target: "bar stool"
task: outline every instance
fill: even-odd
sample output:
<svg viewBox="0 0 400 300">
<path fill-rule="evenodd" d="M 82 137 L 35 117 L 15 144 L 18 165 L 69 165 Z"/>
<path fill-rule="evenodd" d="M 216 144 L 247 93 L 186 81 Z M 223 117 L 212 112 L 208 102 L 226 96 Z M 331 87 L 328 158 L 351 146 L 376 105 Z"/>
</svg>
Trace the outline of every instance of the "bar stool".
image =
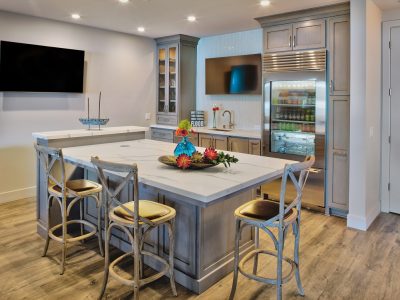
<svg viewBox="0 0 400 300">
<path fill-rule="evenodd" d="M 139 288 L 144 285 L 154 281 L 169 273 L 172 291 L 174 296 L 177 296 L 174 275 L 174 226 L 176 211 L 171 207 L 152 201 L 138 199 L 139 192 L 138 179 L 138 169 L 136 164 L 124 164 L 102 161 L 97 157 L 92 157 L 91 162 L 95 165 L 98 176 L 105 190 L 106 194 L 103 201 L 103 205 L 105 209 L 105 227 L 106 231 L 105 242 L 105 270 L 103 283 L 100 298 L 102 298 L 105 292 L 109 275 L 121 283 L 129 286 L 133 286 L 134 290 L 134 299 L 139 299 Z M 169 262 L 157 255 L 143 250 L 144 239 L 149 232 L 160 225 L 165 225 L 168 227 L 169 239 Z M 115 227 L 121 229 L 128 237 L 132 247 L 132 251 L 124 254 L 116 259 L 110 264 L 109 249 L 109 244 L 111 236 L 111 230 Z M 146 278 L 142 278 L 143 268 L 142 255 L 150 256 L 161 263 L 164 267 L 162 271 Z M 134 262 L 134 269 L 133 280 L 128 280 L 117 274 L 114 268 L 121 260 L 132 255 Z M 133 201 L 122 203 L 118 200 L 118 196 L 125 186 L 131 182 L 133 178 Z M 105 175 L 104 171 L 123 173 L 125 176 L 112 190 Z"/>
<path fill-rule="evenodd" d="M 235 210 L 236 224 L 234 267 L 234 274 L 231 292 L 229 299 L 233 299 L 235 294 L 239 272 L 247 278 L 260 282 L 270 284 L 277 285 L 277 299 L 282 299 L 282 285 L 290 280 L 295 275 L 298 291 L 300 295 L 304 296 L 304 291 L 301 283 L 299 265 L 299 250 L 300 228 L 301 206 L 302 192 L 309 173 L 309 168 L 315 163 L 315 156 L 310 156 L 303 162 L 286 165 L 283 173 L 279 203 L 260 199 L 253 200 L 241 206 Z M 258 255 L 264 254 L 277 257 L 277 274 L 276 278 L 270 278 L 262 277 L 257 275 L 258 263 Z M 247 254 L 239 261 L 239 243 L 242 230 L 247 226 L 252 226 L 256 228 L 255 249 Z M 288 229 L 292 225 L 295 238 L 293 259 L 283 256 L 284 244 Z M 259 241 L 258 230 L 261 229 L 269 235 L 275 245 L 275 250 L 267 250 L 259 249 Z M 287 206 L 285 206 L 285 198 L 286 188 L 288 177 L 292 181 L 295 187 L 297 194 L 296 198 Z M 252 274 L 244 271 L 244 264 L 254 257 Z M 283 276 L 282 271 L 283 260 L 291 266 L 291 270 L 287 275 Z M 278 236 L 276 237 L 270 228 L 278 228 Z M 294 174 L 300 172 L 298 180 Z"/>
<path fill-rule="evenodd" d="M 65 164 L 63 156 L 62 149 L 51 148 L 35 144 L 35 148 L 38 154 L 39 160 L 46 174 L 46 178 L 48 189 L 47 209 L 48 221 L 46 232 L 46 241 L 42 257 L 46 256 L 49 245 L 50 239 L 62 244 L 62 252 L 60 266 L 60 275 L 64 274 L 67 247 L 67 243 L 82 241 L 98 233 L 98 241 L 101 255 L 104 256 L 101 234 L 101 204 L 99 195 L 102 190 L 102 186 L 95 182 L 87 180 L 66 180 L 65 168 Z M 98 209 L 98 220 L 97 227 L 91 223 L 83 219 L 83 211 L 82 200 L 86 197 L 94 200 Z M 60 224 L 50 227 L 50 210 L 54 200 L 57 200 L 61 210 L 61 216 L 62 220 Z M 68 228 L 69 224 L 80 224 L 80 235 L 71 238 L 67 238 Z M 79 202 L 80 206 L 80 220 L 67 220 L 73 206 Z M 56 236 L 55 231 L 61 228 L 62 232 L 61 236 Z M 91 230 L 87 233 L 83 232 L 85 224 Z M 56 179 L 53 174 L 58 172 L 60 179 Z"/>
</svg>

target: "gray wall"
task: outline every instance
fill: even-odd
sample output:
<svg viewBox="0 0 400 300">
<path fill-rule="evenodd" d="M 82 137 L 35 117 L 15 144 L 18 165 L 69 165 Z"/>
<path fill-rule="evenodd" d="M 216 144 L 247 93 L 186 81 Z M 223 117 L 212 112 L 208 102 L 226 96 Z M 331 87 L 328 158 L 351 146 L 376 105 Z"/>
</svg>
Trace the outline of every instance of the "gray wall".
<svg viewBox="0 0 400 300">
<path fill-rule="evenodd" d="M 28 43 L 85 50 L 86 58 L 85 90 L 83 95 L 71 94 L 39 93 L 0 93 L 0 202 L 33 195 L 35 181 L 34 162 L 31 132 L 42 131 L 82 128 L 77 118 L 86 115 L 86 98 L 90 96 L 93 109 L 99 92 L 102 91 L 103 115 L 110 118 L 109 126 L 130 125 L 149 125 L 153 122 L 144 120 L 145 112 L 151 112 L 154 116 L 155 108 L 155 42 L 151 39 L 71 24 L 3 12 L 0 12 L 0 40 Z M 92 114 L 97 114 L 97 109 Z"/>
</svg>

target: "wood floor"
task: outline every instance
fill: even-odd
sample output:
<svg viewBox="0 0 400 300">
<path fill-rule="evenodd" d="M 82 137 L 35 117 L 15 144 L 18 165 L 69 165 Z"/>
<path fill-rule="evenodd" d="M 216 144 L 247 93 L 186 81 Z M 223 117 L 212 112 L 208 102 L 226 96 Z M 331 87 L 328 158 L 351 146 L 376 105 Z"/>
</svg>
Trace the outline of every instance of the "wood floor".
<svg viewBox="0 0 400 300">
<path fill-rule="evenodd" d="M 382 213 L 367 232 L 363 232 L 347 229 L 345 220 L 304 211 L 301 227 L 301 245 L 300 252 L 301 274 L 306 297 L 297 296 L 294 280 L 284 286 L 284 299 L 400 299 L 400 216 Z M 56 243 L 51 243 L 47 258 L 41 258 L 41 252 L 45 242 L 36 234 L 35 213 L 35 199 L 26 199 L 0 205 L 0 299 L 97 299 L 102 279 L 103 261 L 98 252 L 96 240 L 83 244 L 72 245 L 69 249 L 65 275 L 58 275 L 58 262 L 60 250 Z M 140 299 L 227 299 L 230 291 L 232 277 L 231 273 L 201 295 L 196 295 L 178 285 L 178 298 L 172 296 L 168 279 L 164 278 L 141 289 Z M 275 299 L 275 287 L 251 281 L 240 275 L 236 299 Z M 107 291 L 107 299 L 130 299 L 132 295 L 131 289 L 110 279 Z M 259 270 L 263 275 L 272 274 L 274 269 L 272 260 L 261 259 Z M 286 246 L 286 255 L 290 255 L 293 237 L 289 234 Z M 263 236 L 261 246 L 271 247 L 271 243 Z M 127 271 L 130 265 L 126 263 L 124 267 Z"/>
</svg>

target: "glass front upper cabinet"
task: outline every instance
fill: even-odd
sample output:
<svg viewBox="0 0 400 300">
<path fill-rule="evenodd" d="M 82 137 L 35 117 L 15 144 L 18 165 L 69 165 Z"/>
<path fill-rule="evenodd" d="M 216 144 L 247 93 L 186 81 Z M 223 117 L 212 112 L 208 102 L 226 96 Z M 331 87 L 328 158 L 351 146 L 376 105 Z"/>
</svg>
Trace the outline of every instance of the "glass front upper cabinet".
<svg viewBox="0 0 400 300">
<path fill-rule="evenodd" d="M 271 130 L 271 152 L 283 153 L 306 156 L 307 155 L 314 155 L 315 151 L 315 122 L 316 116 L 315 112 L 316 104 L 316 81 L 311 80 L 309 81 L 275 81 L 271 82 L 271 122 L 270 126 Z"/>
<path fill-rule="evenodd" d="M 171 114 L 176 112 L 176 105 L 177 99 L 176 95 L 177 83 L 177 72 L 176 74 L 177 68 L 177 47 L 172 47 L 168 48 L 168 77 L 169 81 L 168 88 L 169 88 L 168 92 L 169 98 L 168 110 Z"/>
<path fill-rule="evenodd" d="M 159 65 L 158 74 L 158 81 L 159 79 L 158 86 L 158 112 L 163 112 L 167 109 L 166 96 L 166 65 L 166 49 L 161 47 L 158 51 L 158 67 Z"/>
</svg>

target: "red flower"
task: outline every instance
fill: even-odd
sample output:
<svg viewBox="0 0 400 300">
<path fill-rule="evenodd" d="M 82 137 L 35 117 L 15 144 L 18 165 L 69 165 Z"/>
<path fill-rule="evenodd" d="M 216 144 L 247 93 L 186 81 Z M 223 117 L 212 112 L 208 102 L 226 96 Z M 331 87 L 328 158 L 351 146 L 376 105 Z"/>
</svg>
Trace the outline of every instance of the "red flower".
<svg viewBox="0 0 400 300">
<path fill-rule="evenodd" d="M 175 136 L 180 136 L 181 134 L 181 129 L 179 128 L 177 128 L 175 134 L 177 135 Z"/>
<path fill-rule="evenodd" d="M 185 137 L 186 136 L 188 135 L 188 131 L 185 129 L 181 129 L 181 136 Z"/>
<path fill-rule="evenodd" d="M 176 161 L 177 162 L 177 166 L 182 169 L 186 169 L 190 166 L 192 162 L 189 156 L 185 154 L 180 154 L 182 155 L 179 155 Z"/>
<path fill-rule="evenodd" d="M 219 107 L 213 107 L 212 110 L 214 111 L 218 111 L 219 109 Z"/>
<path fill-rule="evenodd" d="M 217 151 L 213 148 L 209 147 L 211 148 L 207 148 L 204 153 L 204 157 L 209 160 L 212 161 L 212 160 L 216 160 L 218 156 L 218 155 Z"/>
</svg>

